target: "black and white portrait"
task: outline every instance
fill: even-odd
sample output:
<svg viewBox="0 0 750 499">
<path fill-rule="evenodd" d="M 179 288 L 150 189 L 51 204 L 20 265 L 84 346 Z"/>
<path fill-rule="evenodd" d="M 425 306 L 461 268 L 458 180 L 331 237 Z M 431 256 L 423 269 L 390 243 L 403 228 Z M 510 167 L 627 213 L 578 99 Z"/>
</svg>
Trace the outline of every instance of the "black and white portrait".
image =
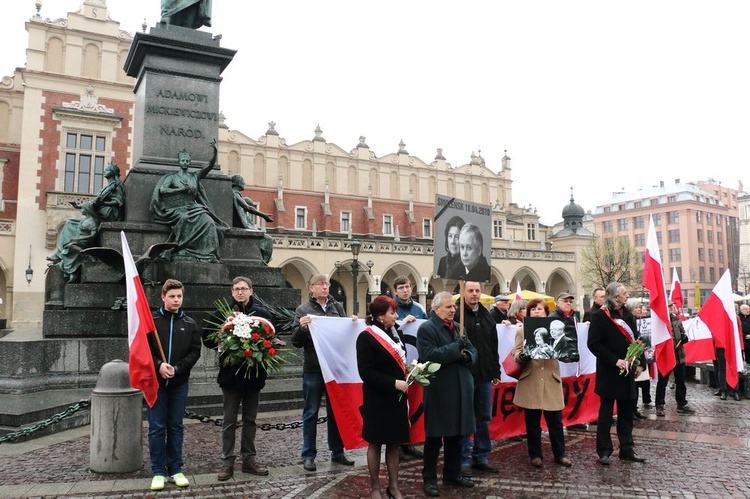
<svg viewBox="0 0 750 499">
<path fill-rule="evenodd" d="M 435 276 L 441 278 L 468 281 L 488 282 L 491 277 L 490 257 L 491 243 L 491 207 L 443 196 L 436 196 L 435 234 Z"/>
</svg>

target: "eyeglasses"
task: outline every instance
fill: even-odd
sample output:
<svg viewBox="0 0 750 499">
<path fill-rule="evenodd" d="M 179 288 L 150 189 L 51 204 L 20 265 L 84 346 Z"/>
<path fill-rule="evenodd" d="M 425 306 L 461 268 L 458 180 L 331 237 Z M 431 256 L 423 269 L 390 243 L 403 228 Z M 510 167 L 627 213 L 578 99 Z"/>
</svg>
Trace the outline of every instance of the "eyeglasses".
<svg viewBox="0 0 750 499">
<path fill-rule="evenodd" d="M 233 288 L 232 291 L 237 292 L 246 292 L 250 291 L 251 288 L 246 287 L 243 287 L 239 288 Z"/>
</svg>

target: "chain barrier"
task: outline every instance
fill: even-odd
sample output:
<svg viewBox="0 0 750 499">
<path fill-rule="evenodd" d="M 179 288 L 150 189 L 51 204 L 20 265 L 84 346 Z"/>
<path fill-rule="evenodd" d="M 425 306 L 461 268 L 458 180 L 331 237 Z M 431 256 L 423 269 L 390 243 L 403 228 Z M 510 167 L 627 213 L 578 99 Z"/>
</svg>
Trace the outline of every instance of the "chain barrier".
<svg viewBox="0 0 750 499">
<path fill-rule="evenodd" d="M 257 424 L 257 429 L 261 430 L 261 431 L 297 429 L 303 427 L 303 422 L 299 421 L 288 423 L 267 423 Z M 202 423 L 211 423 L 219 427 L 223 426 L 223 418 L 214 418 L 210 416 L 204 415 L 185 410 L 185 418 L 194 419 Z M 327 422 L 327 417 L 319 417 L 316 422 L 316 424 L 321 424 Z M 242 423 L 238 422 L 237 426 L 240 427 Z"/>
<path fill-rule="evenodd" d="M 47 419 L 32 426 L 15 431 L 4 436 L 0 437 L 0 444 L 7 442 L 14 442 L 23 437 L 29 436 L 37 431 L 48 427 L 59 422 L 63 419 L 72 415 L 80 410 L 89 408 L 91 404 L 90 399 L 86 400 L 83 400 L 69 407 L 64 411 L 54 415 Z"/>
</svg>

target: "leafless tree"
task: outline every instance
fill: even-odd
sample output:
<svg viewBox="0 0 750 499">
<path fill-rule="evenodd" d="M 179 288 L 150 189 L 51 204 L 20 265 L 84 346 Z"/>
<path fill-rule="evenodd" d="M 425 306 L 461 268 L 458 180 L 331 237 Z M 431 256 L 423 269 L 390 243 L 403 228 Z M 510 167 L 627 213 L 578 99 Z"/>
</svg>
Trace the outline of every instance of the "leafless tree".
<svg viewBox="0 0 750 499">
<path fill-rule="evenodd" d="M 643 269 L 641 257 L 627 238 L 605 238 L 597 237 L 590 240 L 580 253 L 579 272 L 579 277 L 586 287 L 602 286 L 615 281 L 620 282 L 631 288 L 641 288 Z"/>
</svg>

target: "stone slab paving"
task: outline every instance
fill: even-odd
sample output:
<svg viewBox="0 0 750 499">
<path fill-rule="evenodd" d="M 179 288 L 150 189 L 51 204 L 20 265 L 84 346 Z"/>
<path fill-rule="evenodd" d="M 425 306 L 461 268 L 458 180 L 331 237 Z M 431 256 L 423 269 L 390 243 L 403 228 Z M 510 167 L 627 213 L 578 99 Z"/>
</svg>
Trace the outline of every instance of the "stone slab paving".
<svg viewBox="0 0 750 499">
<path fill-rule="evenodd" d="M 636 464 L 614 460 L 609 469 L 595 463 L 595 425 L 587 431 L 571 430 L 567 438 L 568 455 L 575 464 L 570 470 L 552 463 L 549 444 L 545 442 L 545 464 L 540 470 L 529 467 L 525 441 L 504 440 L 495 442 L 489 462 L 503 470 L 498 474 L 477 473 L 473 490 L 441 486 L 441 498 L 464 498 L 750 498 L 750 482 L 745 471 L 750 461 L 750 401 L 719 401 L 705 385 L 690 385 L 687 395 L 697 414 L 689 416 L 676 413 L 674 402 L 668 402 L 666 418 L 657 418 L 652 408 L 643 410 L 650 418 L 636 422 L 636 451 L 649 459 L 648 463 Z M 170 485 L 159 493 L 149 493 L 150 472 L 146 467 L 132 474 L 102 475 L 89 472 L 89 438 L 87 429 L 73 430 L 24 444 L 1 444 L 0 450 L 0 497 L 161 497 L 356 498 L 370 497 L 364 448 L 348 452 L 357 464 L 352 468 L 332 464 L 327 457 L 324 426 L 319 426 L 318 445 L 320 451 L 317 473 L 305 473 L 299 463 L 302 429 L 259 431 L 257 441 L 259 460 L 271 469 L 269 477 L 257 477 L 241 473 L 238 465 L 234 479 L 223 483 L 216 480 L 220 451 L 220 428 L 210 423 L 191 422 L 186 429 L 185 452 L 186 471 L 193 486 L 181 491 Z M 422 497 L 421 461 L 408 460 L 401 463 L 400 486 L 406 497 Z M 300 420 L 297 413 L 265 414 L 262 422 L 290 422 Z M 144 430 L 143 460 L 148 464 Z M 384 468 L 381 483 L 386 484 Z"/>
</svg>

